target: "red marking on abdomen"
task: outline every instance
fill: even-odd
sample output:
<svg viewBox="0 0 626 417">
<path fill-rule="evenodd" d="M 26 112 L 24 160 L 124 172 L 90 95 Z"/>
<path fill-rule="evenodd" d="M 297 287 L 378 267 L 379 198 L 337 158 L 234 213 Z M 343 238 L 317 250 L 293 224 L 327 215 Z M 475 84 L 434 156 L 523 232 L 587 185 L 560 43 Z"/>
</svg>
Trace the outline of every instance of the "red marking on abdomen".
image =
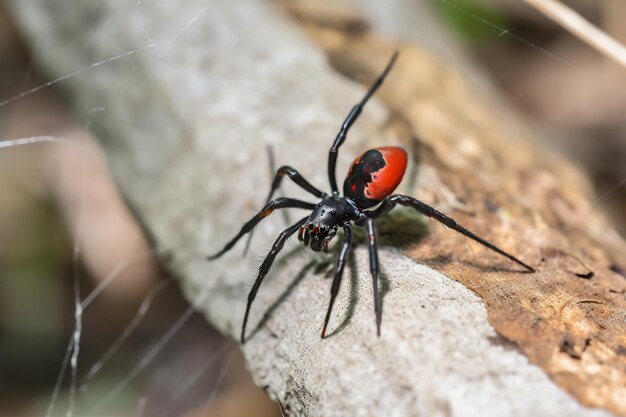
<svg viewBox="0 0 626 417">
<path fill-rule="evenodd" d="M 365 189 L 365 194 L 369 199 L 376 200 L 382 200 L 392 194 L 402 180 L 407 164 L 408 159 L 406 151 L 399 147 L 383 147 L 374 149 L 381 153 L 385 162 L 385 166 L 379 170 L 372 174 L 372 180 Z"/>
</svg>

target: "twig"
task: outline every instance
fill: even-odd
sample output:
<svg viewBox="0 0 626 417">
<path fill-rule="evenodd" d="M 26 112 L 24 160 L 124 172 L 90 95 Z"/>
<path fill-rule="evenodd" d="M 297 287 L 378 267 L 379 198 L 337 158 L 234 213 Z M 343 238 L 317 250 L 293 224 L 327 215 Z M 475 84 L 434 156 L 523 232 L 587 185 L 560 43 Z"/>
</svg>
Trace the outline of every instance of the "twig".
<svg viewBox="0 0 626 417">
<path fill-rule="evenodd" d="M 585 42 L 607 56 L 611 58 L 626 68 L 626 48 L 620 43 L 598 28 L 593 25 L 573 10 L 556 0 L 523 0 L 525 1 L 565 28 Z"/>
</svg>

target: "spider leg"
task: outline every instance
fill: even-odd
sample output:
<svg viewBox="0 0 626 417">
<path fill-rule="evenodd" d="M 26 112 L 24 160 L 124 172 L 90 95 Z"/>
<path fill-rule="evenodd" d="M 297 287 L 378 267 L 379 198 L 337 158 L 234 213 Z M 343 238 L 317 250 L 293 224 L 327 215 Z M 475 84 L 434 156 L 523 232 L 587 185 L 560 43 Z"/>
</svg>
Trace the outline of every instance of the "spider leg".
<svg viewBox="0 0 626 417">
<path fill-rule="evenodd" d="M 377 334 L 380 338 L 380 330 L 382 318 L 382 312 L 378 288 L 379 268 L 377 245 L 376 239 L 377 239 L 376 225 L 374 219 L 371 218 L 367 220 L 366 225 L 368 236 L 369 259 L 373 285 L 374 305 L 376 318 Z"/>
<path fill-rule="evenodd" d="M 321 338 L 325 338 L 326 331 L 329 320 L 334 303 L 339 290 L 345 264 L 350 252 L 352 236 L 352 228 L 350 222 L 343 224 L 344 234 L 344 238 L 341 250 L 337 260 L 334 277 L 331 288 L 331 295 L 329 304 L 323 327 L 321 335 Z"/>
<path fill-rule="evenodd" d="M 411 207 L 426 216 L 434 219 L 440 222 L 446 226 L 472 239 L 482 245 L 517 263 L 531 272 L 535 272 L 535 269 L 491 243 L 476 235 L 460 225 L 453 219 L 435 209 L 416 199 L 405 195 L 393 195 L 386 198 L 380 206 L 375 210 L 369 212 L 367 217 L 374 218 L 379 217 L 389 212 L 398 204 Z"/>
<path fill-rule="evenodd" d="M 319 198 L 323 198 L 326 194 L 319 190 L 302 177 L 300 173 L 297 170 L 290 166 L 285 166 L 280 167 L 276 172 L 267 198 L 265 204 L 268 204 L 277 188 L 279 187 L 284 176 L 286 175 L 295 183 L 310 193 Z M 251 233 L 246 243 L 243 255 L 245 256 L 249 247 L 252 237 L 252 233 Z"/>
<path fill-rule="evenodd" d="M 267 199 L 268 202 L 275 191 L 279 186 L 284 176 L 286 175 L 295 183 L 310 193 L 319 198 L 323 197 L 327 194 L 319 190 L 307 181 L 297 170 L 290 166 L 284 165 L 277 170 L 269 193 Z"/>
<path fill-rule="evenodd" d="M 366 103 L 381 85 L 385 78 L 397 59 L 398 53 L 396 50 L 386 67 L 380 75 L 371 86 L 361 101 L 354 106 L 344 121 L 341 128 L 334 141 L 329 151 L 328 168 L 328 175 L 333 195 L 338 195 L 338 189 L 336 179 L 336 163 L 338 154 L 338 150 L 345 140 L 347 136 L 349 129 L 358 118 L 362 111 Z"/>
<path fill-rule="evenodd" d="M 247 305 L 244 317 L 241 333 L 241 344 L 245 343 L 245 331 L 251 306 L 255 298 L 259 288 L 270 269 L 277 255 L 282 249 L 286 240 L 292 235 L 307 221 L 308 217 L 307 216 L 288 228 L 282 231 L 274 243 L 271 249 L 263 261 L 259 269 L 257 277 L 249 293 L 248 298 Z"/>
<path fill-rule="evenodd" d="M 255 226 L 264 218 L 270 215 L 275 209 L 290 208 L 300 208 L 312 210 L 315 206 L 315 204 L 289 198 L 277 198 L 266 204 L 253 218 L 243 225 L 239 233 L 226 244 L 222 250 L 215 254 L 207 257 L 207 260 L 213 260 L 221 256 L 233 247 L 242 236 L 254 229 Z"/>
<path fill-rule="evenodd" d="M 275 177 L 276 169 L 275 158 L 272 145 L 266 145 L 266 151 L 268 158 L 270 181 Z M 282 212 L 285 222 L 285 226 L 292 224 L 289 215 L 288 211 L 284 211 Z M 250 240 L 255 231 L 252 231 L 248 239 Z M 278 191 L 282 192 L 280 185 Z M 270 201 L 271 198 L 266 200 L 266 203 Z M 283 194 L 278 196 L 284 196 Z M 246 243 L 246 248 L 248 245 Z"/>
</svg>

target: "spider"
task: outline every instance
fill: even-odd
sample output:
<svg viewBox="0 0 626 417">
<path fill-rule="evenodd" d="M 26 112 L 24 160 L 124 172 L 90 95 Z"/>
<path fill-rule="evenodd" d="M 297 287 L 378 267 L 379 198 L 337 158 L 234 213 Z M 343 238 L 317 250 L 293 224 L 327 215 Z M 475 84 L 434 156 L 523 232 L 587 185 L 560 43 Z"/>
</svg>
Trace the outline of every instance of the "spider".
<svg viewBox="0 0 626 417">
<path fill-rule="evenodd" d="M 249 293 L 241 333 L 241 344 L 245 343 L 245 331 L 251 306 L 264 279 L 288 238 L 297 232 L 299 240 L 316 252 L 327 252 L 329 243 L 336 236 L 339 226 L 344 230 L 343 242 L 338 256 L 330 292 L 330 299 L 321 334 L 325 338 L 330 315 L 339 289 L 345 265 L 351 249 L 352 233 L 352 223 L 367 230 L 370 271 L 372 275 L 377 335 L 380 336 L 382 315 L 380 298 L 378 290 L 379 266 L 377 251 L 375 220 L 389 212 L 397 205 L 408 206 L 521 265 L 529 271 L 534 272 L 533 268 L 491 243 L 467 230 L 453 219 L 413 197 L 392 194 L 403 178 L 407 163 L 407 153 L 401 147 L 382 147 L 368 150 L 356 158 L 352 164 L 343 185 L 343 197 L 339 193 L 335 175 L 338 150 L 344 142 L 350 128 L 358 118 L 367 102 L 381 85 L 394 64 L 398 55 L 396 50 L 383 71 L 371 86 L 361 101 L 354 106 L 344 121 L 329 151 L 328 162 L 328 175 L 332 194 L 326 194 L 307 181 L 297 170 L 290 166 L 282 166 L 276 171 L 265 206 L 241 228 L 238 234 L 227 243 L 221 251 L 206 258 L 213 261 L 228 251 L 246 234 L 252 231 L 260 221 L 278 209 L 295 208 L 311 210 L 310 214 L 281 232 L 259 268 L 257 277 Z M 317 204 L 290 198 L 271 198 L 284 177 L 288 176 L 293 182 L 321 200 Z"/>
</svg>

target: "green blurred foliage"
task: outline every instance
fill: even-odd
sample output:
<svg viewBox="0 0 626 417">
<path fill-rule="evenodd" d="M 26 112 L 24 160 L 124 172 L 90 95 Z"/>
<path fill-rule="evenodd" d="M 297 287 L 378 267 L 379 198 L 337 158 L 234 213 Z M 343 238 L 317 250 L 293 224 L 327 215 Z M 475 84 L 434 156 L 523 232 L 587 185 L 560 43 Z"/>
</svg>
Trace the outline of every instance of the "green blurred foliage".
<svg viewBox="0 0 626 417">
<path fill-rule="evenodd" d="M 486 3 L 467 0 L 431 0 L 431 4 L 440 17 L 442 21 L 468 41 L 478 43 L 498 36 L 501 32 L 501 28 L 505 28 L 509 26 L 505 15 L 496 7 L 491 7 Z"/>
<path fill-rule="evenodd" d="M 33 205 L 25 206 L 20 214 L 20 220 L 14 225 L 9 244 L 0 251 L 0 269 L 2 273 L 0 280 L 0 368 L 2 375 L 0 386 L 4 384 L 30 386 L 45 385 L 56 373 L 58 365 L 50 359 L 56 358 L 63 349 L 65 344 L 63 306 L 65 289 L 63 277 L 67 270 L 69 241 L 57 211 L 51 201 L 33 201 Z M 50 369 L 53 363 L 55 369 Z"/>
</svg>

